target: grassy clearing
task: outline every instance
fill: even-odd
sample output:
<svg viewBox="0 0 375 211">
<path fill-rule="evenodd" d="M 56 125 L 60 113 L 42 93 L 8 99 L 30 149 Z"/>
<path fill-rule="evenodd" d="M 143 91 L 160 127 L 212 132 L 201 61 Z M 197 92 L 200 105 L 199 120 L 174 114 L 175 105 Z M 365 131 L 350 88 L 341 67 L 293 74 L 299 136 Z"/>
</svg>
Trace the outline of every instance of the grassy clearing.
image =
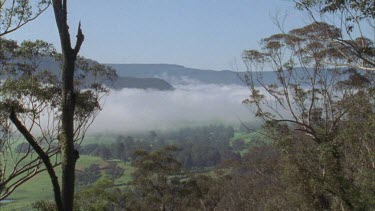
<svg viewBox="0 0 375 211">
<path fill-rule="evenodd" d="M 100 166 L 104 166 L 108 163 L 99 157 L 84 155 L 80 155 L 80 157 L 77 162 L 76 167 L 77 170 L 82 170 L 87 167 L 93 164 L 98 164 Z"/>
<path fill-rule="evenodd" d="M 120 161 L 119 164 L 118 162 L 119 167 L 123 168 L 125 170 L 123 175 L 119 178 L 115 180 L 115 183 L 116 185 L 125 184 L 129 183 L 132 179 L 131 175 L 134 171 L 135 169 L 129 164 L 131 163 L 125 163 Z"/>
<path fill-rule="evenodd" d="M 261 134 L 264 132 L 261 130 L 259 130 L 259 132 L 244 133 L 242 132 L 235 132 L 234 136 L 231 140 L 231 144 L 232 146 L 234 142 L 238 140 L 243 140 L 246 144 L 247 148 L 241 151 L 238 152 L 242 155 L 241 156 L 247 153 L 251 148 L 260 144 L 260 142 L 267 144 L 269 144 L 273 141 L 267 137 Z"/>
</svg>

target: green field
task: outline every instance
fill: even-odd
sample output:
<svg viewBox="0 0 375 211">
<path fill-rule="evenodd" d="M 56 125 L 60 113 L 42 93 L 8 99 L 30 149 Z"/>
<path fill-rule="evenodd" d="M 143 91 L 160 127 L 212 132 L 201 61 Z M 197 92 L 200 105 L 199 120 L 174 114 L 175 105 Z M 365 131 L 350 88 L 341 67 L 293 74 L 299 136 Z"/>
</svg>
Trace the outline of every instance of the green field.
<svg viewBox="0 0 375 211">
<path fill-rule="evenodd" d="M 8 199 L 14 200 L 14 202 L 4 204 L 0 206 L 0 211 L 13 210 L 30 210 L 30 204 L 36 201 L 43 200 L 54 200 L 52 186 L 47 172 L 42 172 L 27 182 L 22 185 L 11 194 Z M 113 161 L 105 161 L 98 157 L 91 156 L 81 155 L 77 163 L 77 169 L 81 170 L 88 166 L 92 164 L 98 164 L 99 166 L 103 166 L 108 165 L 108 162 L 115 162 Z M 121 168 L 125 169 L 124 175 L 119 178 L 115 180 L 115 184 L 119 184 L 119 185 L 127 183 L 131 180 L 131 174 L 133 171 L 132 167 L 128 164 L 120 161 L 116 161 Z M 56 174 L 61 175 L 60 167 L 56 167 Z"/>
<path fill-rule="evenodd" d="M 30 204 L 36 201 L 41 200 L 52 200 L 54 199 L 52 187 L 49 176 L 48 176 L 47 172 L 42 172 L 23 184 L 12 193 L 8 198 L 10 200 L 14 200 L 14 202 L 8 203 L 0 204 L 0 210 L 28 210 Z M 76 170 L 82 170 L 92 164 L 98 164 L 99 166 L 103 166 L 108 165 L 108 162 L 98 157 L 91 156 L 81 155 L 79 160 L 77 161 Z M 115 142 L 115 137 L 98 135 L 99 136 L 88 136 L 82 144 L 107 144 Z M 115 181 L 116 184 L 123 184 L 128 182 L 132 179 L 130 175 L 133 171 L 129 164 L 126 164 L 120 161 L 116 161 L 121 168 L 125 169 L 124 175 Z M 56 170 L 57 175 L 61 175 L 60 167 L 57 167 Z M 21 139 L 18 143 L 22 143 Z M 15 148 L 15 145 L 12 147 Z M 36 156 L 35 154 L 32 156 Z"/>
</svg>

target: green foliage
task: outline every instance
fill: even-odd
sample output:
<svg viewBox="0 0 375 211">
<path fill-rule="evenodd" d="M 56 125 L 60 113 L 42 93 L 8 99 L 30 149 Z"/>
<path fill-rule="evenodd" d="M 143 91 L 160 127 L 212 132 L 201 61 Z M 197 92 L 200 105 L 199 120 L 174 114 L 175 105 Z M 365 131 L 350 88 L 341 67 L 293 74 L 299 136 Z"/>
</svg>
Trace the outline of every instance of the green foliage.
<svg viewBox="0 0 375 211">
<path fill-rule="evenodd" d="M 1 37 L 18 29 L 29 22 L 35 19 L 43 12 L 48 8 L 51 2 L 48 0 L 39 0 L 31 2 L 22 0 L 13 0 L 11 1 L 1 1 L 0 4 L 0 37 Z"/>
<path fill-rule="evenodd" d="M 264 197 L 276 200 L 278 202 L 263 202 L 276 209 L 301 209 L 301 206 L 314 210 L 346 209 L 351 210 L 370 210 L 374 208 L 373 200 L 374 192 L 370 193 L 368 187 L 373 188 L 373 182 L 374 175 L 368 173 L 374 170 L 374 140 L 369 131 L 375 131 L 373 115 L 375 110 L 374 97 L 375 76 L 374 72 L 362 70 L 367 68 L 371 69 L 375 67 L 370 61 L 364 66 L 357 65 L 365 60 L 373 58 L 373 52 L 365 53 L 362 48 L 373 48 L 373 42 L 363 37 L 355 40 L 342 40 L 343 30 L 327 23 L 315 21 L 311 24 L 295 29 L 283 34 L 276 34 L 262 40 L 260 51 L 254 50 L 244 51 L 244 59 L 248 68 L 247 84 L 251 91 L 250 98 L 244 101 L 255 109 L 255 116 L 262 118 L 265 122 L 264 127 L 267 134 L 273 141 L 273 147 L 279 155 L 274 167 L 266 168 L 261 163 L 254 165 L 261 175 L 266 176 L 268 172 L 263 170 L 271 171 L 275 178 L 273 185 L 266 188 L 275 194 L 258 193 Z M 307 6 L 330 4 L 320 12 L 330 11 L 329 7 L 334 10 L 341 10 L 353 1 L 298 1 L 303 3 Z M 273 67 L 274 72 L 277 76 L 277 83 L 268 84 L 263 81 L 262 73 L 257 72 L 262 67 Z M 263 180 L 254 175 L 249 185 L 253 185 Z M 344 69 L 338 64 L 348 64 L 352 67 Z M 355 9 L 360 9 L 360 5 L 354 5 Z M 268 209 L 263 206 L 259 209 Z M 362 46 L 360 50 L 355 47 Z"/>
<path fill-rule="evenodd" d="M 371 29 L 375 28 L 372 23 L 375 17 L 375 5 L 373 0 L 339 0 L 296 0 L 295 2 L 298 9 L 306 12 L 316 24 L 322 21 L 328 21 L 336 25 L 342 35 L 335 37 L 329 37 L 326 41 L 330 42 L 335 48 L 334 53 L 343 56 L 347 60 L 335 61 L 330 61 L 332 65 L 340 66 L 353 67 L 368 70 L 375 70 L 375 52 L 373 36 Z M 362 29 L 369 28 L 368 34 Z M 324 32 L 325 28 L 321 28 L 320 31 Z M 366 37 L 367 35 L 370 39 Z"/>
<path fill-rule="evenodd" d="M 174 159 L 172 153 L 176 151 L 176 147 L 171 146 L 153 152 L 139 151 L 136 153 L 138 156 L 133 165 L 136 169 L 133 174 L 132 189 L 131 193 L 129 195 L 128 207 L 132 210 L 166 210 L 191 209 L 198 204 L 191 198 L 195 196 L 197 188 L 188 180 L 181 169 L 181 164 Z"/>
<path fill-rule="evenodd" d="M 31 206 L 32 208 L 37 210 L 40 211 L 53 211 L 57 210 L 55 203 L 50 201 L 42 200 L 40 201 L 38 201 L 31 204 Z"/>
<path fill-rule="evenodd" d="M 373 1 L 369 0 L 364 0 L 360 1 L 356 0 L 346 0 L 342 1 L 332 0 L 301 0 L 296 2 L 297 9 L 301 9 L 310 8 L 314 6 L 318 6 L 320 13 L 335 13 L 335 12 L 351 10 L 354 11 L 350 15 L 346 17 L 347 20 L 352 21 L 356 21 L 367 18 L 375 18 L 375 6 Z"/>
<path fill-rule="evenodd" d="M 245 150 L 247 147 L 246 142 L 244 140 L 240 139 L 237 139 L 232 142 L 232 146 L 233 150 L 240 151 Z"/>
<path fill-rule="evenodd" d="M 86 168 L 82 171 L 76 171 L 76 178 L 77 188 L 81 186 L 86 186 L 95 182 L 101 177 L 101 170 L 98 164 L 92 164 Z"/>
<path fill-rule="evenodd" d="M 97 210 L 123 210 L 125 207 L 125 203 L 123 194 L 121 190 L 113 187 L 114 185 L 113 181 L 103 178 L 95 182 L 94 185 L 81 191 L 76 194 L 75 201 L 75 210 L 88 210 L 92 211 Z"/>
<path fill-rule="evenodd" d="M 82 170 L 76 170 L 76 179 L 77 189 L 91 185 L 101 178 L 104 177 L 112 181 L 113 181 L 123 176 L 124 172 L 124 169 L 118 166 L 118 164 L 114 162 L 109 162 L 104 165 L 100 166 L 98 163 L 94 163 L 90 165 Z"/>
</svg>

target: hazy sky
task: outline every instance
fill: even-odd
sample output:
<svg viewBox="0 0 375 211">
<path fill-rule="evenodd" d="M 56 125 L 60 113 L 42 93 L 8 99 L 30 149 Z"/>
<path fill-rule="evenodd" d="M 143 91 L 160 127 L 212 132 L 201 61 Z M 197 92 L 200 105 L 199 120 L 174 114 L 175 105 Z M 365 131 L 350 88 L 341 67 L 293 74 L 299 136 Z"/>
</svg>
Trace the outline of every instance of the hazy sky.
<svg viewBox="0 0 375 211">
<path fill-rule="evenodd" d="M 81 20 L 86 39 L 82 48 L 81 54 L 103 63 L 163 63 L 178 64 L 190 67 L 220 70 L 233 68 L 234 63 L 241 63 L 241 52 L 246 49 L 257 48 L 260 39 L 278 32 L 277 27 L 273 24 L 271 16 L 279 12 L 288 14 L 286 27 L 289 29 L 300 26 L 307 21 L 302 13 L 295 10 L 292 0 L 105 0 L 70 0 L 69 5 L 69 20 L 72 38 L 74 38 L 78 21 Z M 30 40 L 41 39 L 52 43 L 58 47 L 59 43 L 57 31 L 51 7 L 49 10 L 36 20 L 7 37 L 18 40 Z"/>
</svg>

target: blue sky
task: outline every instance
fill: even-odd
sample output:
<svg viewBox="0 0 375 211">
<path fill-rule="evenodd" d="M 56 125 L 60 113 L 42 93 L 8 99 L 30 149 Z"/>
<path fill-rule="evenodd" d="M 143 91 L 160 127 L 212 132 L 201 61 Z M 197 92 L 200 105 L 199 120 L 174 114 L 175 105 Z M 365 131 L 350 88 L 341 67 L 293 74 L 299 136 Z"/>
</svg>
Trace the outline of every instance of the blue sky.
<svg viewBox="0 0 375 211">
<path fill-rule="evenodd" d="M 71 35 L 74 41 L 78 21 L 81 20 L 85 37 L 85 41 L 80 55 L 105 63 L 160 63 L 179 64 L 189 67 L 218 70 L 228 69 L 233 70 L 236 63 L 242 68 L 241 56 L 242 50 L 257 48 L 259 40 L 272 34 L 279 32 L 278 28 L 272 23 L 272 17 L 278 12 L 287 14 L 286 30 L 304 25 L 308 21 L 301 12 L 295 10 L 292 0 L 106 0 L 70 0 L 69 5 L 69 20 Z M 40 39 L 53 43 L 57 48 L 59 44 L 57 29 L 55 25 L 52 7 L 37 20 L 8 36 L 19 41 Z"/>
</svg>

